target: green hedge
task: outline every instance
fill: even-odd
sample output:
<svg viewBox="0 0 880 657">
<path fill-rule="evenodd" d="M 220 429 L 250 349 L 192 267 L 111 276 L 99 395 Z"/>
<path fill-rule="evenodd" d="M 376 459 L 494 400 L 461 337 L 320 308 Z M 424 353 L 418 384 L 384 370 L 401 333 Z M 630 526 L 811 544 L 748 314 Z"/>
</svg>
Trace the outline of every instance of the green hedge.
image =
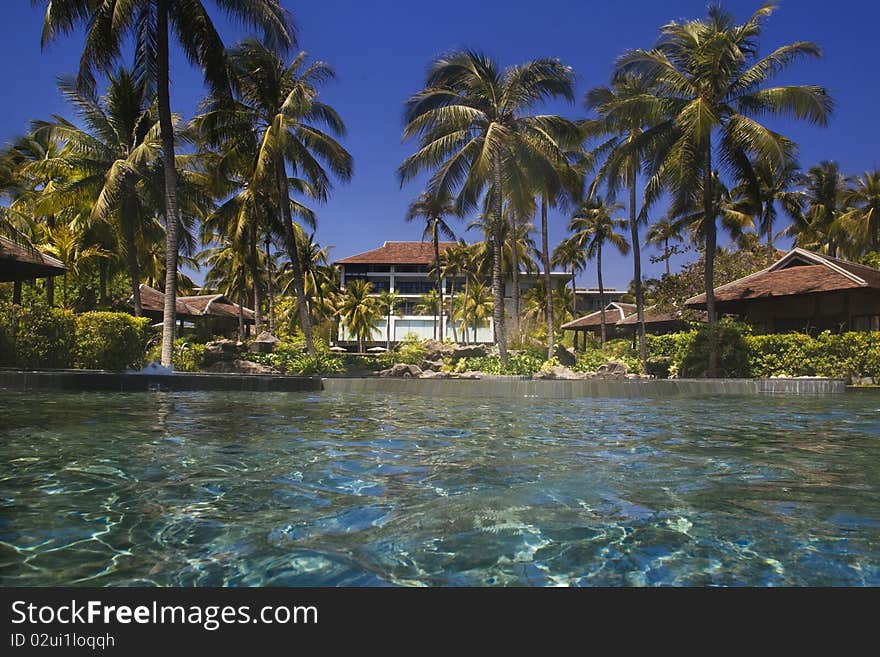
<svg viewBox="0 0 880 657">
<path fill-rule="evenodd" d="M 13 311 L 17 327 L 14 332 L 15 344 L 14 350 L 15 354 L 14 361 L 17 366 L 27 368 L 73 368 L 76 333 L 75 315 L 70 311 L 38 305 L 27 307 L 16 306 Z"/>
<path fill-rule="evenodd" d="M 142 317 L 138 318 L 124 313 L 104 312 L 88 312 L 75 316 L 76 328 L 76 343 L 73 362 L 75 368 L 116 370 L 139 369 L 143 364 L 150 327 L 150 319 Z"/>
<path fill-rule="evenodd" d="M 747 336 L 746 341 L 749 346 L 751 376 L 766 377 L 777 375 L 798 376 L 817 376 L 854 379 L 865 377 L 880 379 L 880 333 L 854 332 L 839 334 L 824 332 L 814 338 L 803 334 L 792 334 Z"/>
</svg>

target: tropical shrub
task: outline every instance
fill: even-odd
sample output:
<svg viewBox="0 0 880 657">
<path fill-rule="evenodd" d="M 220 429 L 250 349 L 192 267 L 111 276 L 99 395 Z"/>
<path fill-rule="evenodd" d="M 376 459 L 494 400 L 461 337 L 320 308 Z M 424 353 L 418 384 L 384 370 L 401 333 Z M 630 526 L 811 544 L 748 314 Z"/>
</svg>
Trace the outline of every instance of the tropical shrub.
<svg viewBox="0 0 880 657">
<path fill-rule="evenodd" d="M 0 367 L 15 365 L 15 347 L 13 327 L 13 308 L 10 303 L 0 302 Z"/>
<path fill-rule="evenodd" d="M 608 362 L 609 358 L 607 354 L 598 347 L 594 347 L 578 353 L 576 364 L 571 368 L 575 371 L 582 372 L 594 372 L 603 365 Z"/>
<path fill-rule="evenodd" d="M 76 334 L 76 324 L 74 315 L 71 311 L 52 308 L 39 303 L 28 307 L 17 307 L 16 313 L 17 329 L 15 335 L 15 361 L 17 366 L 29 368 L 68 368 L 73 366 Z"/>
<path fill-rule="evenodd" d="M 125 313 L 105 312 L 88 312 L 75 316 L 76 330 L 76 344 L 74 353 L 73 364 L 75 368 L 118 370 L 133 368 L 139 369 L 143 364 L 150 327 L 150 319 L 142 317 L 138 318 Z"/>
<path fill-rule="evenodd" d="M 205 344 L 191 342 L 186 338 L 177 338 L 174 343 L 174 349 L 172 355 L 173 370 L 180 372 L 198 372 L 203 370 L 205 366 L 204 357 Z M 157 343 L 148 350 L 144 359 L 144 363 L 161 362 L 161 343 Z"/>
<path fill-rule="evenodd" d="M 749 349 L 744 336 L 748 328 L 728 320 L 723 320 L 701 326 L 687 346 L 678 369 L 682 378 L 701 378 L 706 376 L 708 365 L 710 341 L 715 339 L 717 347 L 717 363 L 720 376 L 728 378 L 744 378 L 750 376 L 750 358 Z"/>
<path fill-rule="evenodd" d="M 327 374 L 344 372 L 345 368 L 343 357 L 327 352 L 319 352 L 313 357 L 298 349 L 277 349 L 271 353 L 246 353 L 243 357 L 247 360 L 276 367 L 286 374 Z"/>
<path fill-rule="evenodd" d="M 395 362 L 418 365 L 425 357 L 427 353 L 422 341 L 414 334 L 408 334 L 398 346 L 395 352 L 396 355 Z"/>
<path fill-rule="evenodd" d="M 751 375 L 757 377 L 784 376 L 818 376 L 834 378 L 854 379 L 865 377 L 880 378 L 880 333 L 854 332 L 839 334 L 824 332 L 814 338 L 800 333 L 752 336 L 746 338 L 749 346 Z"/>
<path fill-rule="evenodd" d="M 543 358 L 537 357 L 524 353 L 510 355 L 506 367 L 502 363 L 500 357 L 496 355 L 462 358 L 457 361 L 453 368 L 453 372 L 477 371 L 494 375 L 518 375 L 522 376 L 531 375 L 539 371 L 544 363 Z"/>
</svg>

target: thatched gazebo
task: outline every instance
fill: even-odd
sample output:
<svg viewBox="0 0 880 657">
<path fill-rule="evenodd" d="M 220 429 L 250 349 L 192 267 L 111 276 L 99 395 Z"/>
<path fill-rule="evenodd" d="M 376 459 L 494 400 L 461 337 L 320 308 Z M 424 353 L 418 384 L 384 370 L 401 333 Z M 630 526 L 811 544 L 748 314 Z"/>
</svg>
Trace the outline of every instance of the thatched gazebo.
<svg viewBox="0 0 880 657">
<path fill-rule="evenodd" d="M 13 282 L 13 304 L 21 304 L 22 282 L 39 278 L 53 277 L 64 274 L 67 270 L 63 263 L 31 246 L 19 244 L 7 238 L 0 237 L 0 282 Z"/>
</svg>

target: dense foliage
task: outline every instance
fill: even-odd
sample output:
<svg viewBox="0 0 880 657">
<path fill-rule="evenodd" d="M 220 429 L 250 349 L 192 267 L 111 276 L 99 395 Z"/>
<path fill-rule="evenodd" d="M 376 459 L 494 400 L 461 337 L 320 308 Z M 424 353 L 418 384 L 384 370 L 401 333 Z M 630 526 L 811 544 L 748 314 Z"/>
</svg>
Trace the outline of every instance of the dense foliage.
<svg viewBox="0 0 880 657">
<path fill-rule="evenodd" d="M 131 368 L 138 369 L 143 365 L 147 341 L 149 337 L 150 321 L 146 318 L 137 318 L 124 313 L 100 312 L 89 312 L 75 316 L 76 337 L 73 364 L 75 368 L 92 369 L 123 370 Z"/>
</svg>

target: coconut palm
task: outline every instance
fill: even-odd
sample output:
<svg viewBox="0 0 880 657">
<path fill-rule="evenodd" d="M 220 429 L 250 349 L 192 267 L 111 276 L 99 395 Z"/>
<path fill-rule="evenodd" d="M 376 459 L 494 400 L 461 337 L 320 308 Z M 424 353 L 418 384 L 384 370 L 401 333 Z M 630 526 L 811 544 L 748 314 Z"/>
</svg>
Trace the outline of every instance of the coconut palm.
<svg viewBox="0 0 880 657">
<path fill-rule="evenodd" d="M 778 205 L 790 219 L 796 221 L 802 212 L 802 194 L 793 189 L 801 178 L 800 169 L 796 161 L 787 159 L 780 165 L 766 159 L 760 159 L 753 164 L 754 178 L 745 182 L 733 190 L 733 194 L 740 197 L 745 203 L 753 206 L 752 211 L 756 218 L 758 232 L 765 237 L 769 259 L 774 260 L 774 251 L 775 225 L 778 218 Z"/>
<path fill-rule="evenodd" d="M 843 197 L 846 191 L 846 180 L 836 162 L 823 161 L 812 167 L 800 178 L 799 183 L 803 188 L 802 192 L 803 212 L 785 232 L 795 238 L 795 244 L 802 247 L 825 251 L 832 257 L 836 256 L 842 237 L 838 220 L 843 210 Z"/>
<path fill-rule="evenodd" d="M 670 247 L 670 242 L 680 242 L 684 239 L 681 234 L 681 226 L 668 218 L 664 218 L 653 223 L 649 228 L 646 234 L 646 244 L 658 246 L 662 246 L 663 250 L 663 254 L 662 259 L 665 265 L 665 272 L 666 276 L 670 276 L 670 260 L 674 252 L 675 246 Z"/>
<path fill-rule="evenodd" d="M 633 49 L 620 57 L 616 64 L 616 76 L 636 75 L 646 82 L 663 108 L 656 113 L 669 117 L 648 129 L 634 141 L 632 150 L 645 153 L 652 173 L 646 189 L 646 201 L 649 205 L 666 189 L 672 197 L 673 214 L 702 203 L 704 217 L 716 218 L 712 180 L 716 162 L 721 162 L 738 183 L 752 178 L 751 161 L 767 160 L 778 166 L 791 159 L 796 146 L 788 139 L 758 122 L 761 117 L 786 115 L 825 126 L 832 110 L 832 101 L 825 89 L 817 86 L 768 86 L 769 81 L 801 57 L 820 57 L 820 48 L 811 42 L 799 42 L 783 46 L 759 58 L 759 40 L 767 17 L 776 9 L 772 4 L 764 4 L 745 22 L 739 25 L 718 5 L 710 5 L 706 19 L 669 23 L 661 28 L 660 38 L 652 50 Z M 714 294 L 714 259 L 717 241 L 715 224 L 710 219 L 705 226 L 705 288 L 709 321 L 717 319 Z M 718 366 L 715 340 L 710 341 L 708 375 L 714 376 Z"/>
<path fill-rule="evenodd" d="M 365 342 L 371 340 L 377 322 L 381 314 L 376 298 L 371 296 L 372 290 L 372 284 L 365 280 L 354 280 L 347 284 L 345 289 L 341 296 L 337 313 L 348 333 L 357 339 L 360 353 L 364 351 Z"/>
<path fill-rule="evenodd" d="M 880 251 L 880 171 L 875 170 L 865 172 L 862 176 L 852 179 L 850 186 L 843 194 L 843 200 L 849 208 L 841 214 L 839 221 L 840 225 L 846 233 L 851 236 L 853 251 L 850 255 L 855 256 L 857 251 L 868 249 L 872 251 Z"/>
<path fill-rule="evenodd" d="M 67 268 L 62 277 L 62 307 L 68 307 L 68 274 L 78 276 L 82 271 L 83 267 L 98 258 L 107 258 L 110 254 L 96 245 L 87 243 L 82 237 L 67 224 L 61 223 L 52 228 L 47 230 L 48 241 L 40 246 L 40 250 L 52 255 L 62 262 Z"/>
<path fill-rule="evenodd" d="M 605 345 L 606 337 L 605 298 L 602 271 L 602 263 L 603 247 L 607 244 L 614 247 L 623 255 L 627 255 L 630 247 L 625 237 L 615 231 L 627 227 L 627 219 L 612 217 L 613 214 L 623 209 L 623 205 L 619 203 L 608 203 L 600 197 L 594 196 L 584 200 L 569 222 L 569 231 L 573 233 L 573 238 L 583 251 L 588 260 L 596 259 L 597 266 L 597 278 L 600 300 L 601 342 Z"/>
<path fill-rule="evenodd" d="M 240 308 L 239 316 L 238 337 L 240 341 L 244 340 L 245 334 L 243 314 L 240 309 L 245 305 L 245 299 L 249 289 L 252 289 L 252 283 L 249 278 L 253 271 L 249 266 L 247 249 L 243 249 L 228 239 L 224 239 L 221 245 L 207 249 L 199 254 L 199 258 L 208 268 L 205 278 L 205 288 L 214 289 L 232 299 L 237 300 Z"/>
<path fill-rule="evenodd" d="M 390 350 L 391 346 L 391 318 L 395 310 L 402 300 L 402 298 L 398 293 L 387 290 L 382 290 L 378 296 L 377 299 L 380 310 L 386 317 L 386 350 Z"/>
<path fill-rule="evenodd" d="M 571 272 L 571 312 L 573 316 L 577 316 L 576 291 L 576 275 L 586 269 L 587 261 L 584 250 L 577 239 L 573 235 L 560 242 L 554 250 L 551 260 L 552 265 L 564 268 Z"/>
<path fill-rule="evenodd" d="M 323 61 L 309 62 L 306 53 L 301 52 L 288 64 L 260 42 L 250 39 L 243 42 L 230 51 L 230 60 L 238 102 L 231 116 L 223 104 L 218 108 L 215 126 L 223 126 L 228 139 L 249 130 L 257 132 L 258 140 L 253 184 L 266 193 L 272 192 L 280 206 L 281 224 L 278 229 L 285 242 L 300 319 L 308 352 L 316 355 L 309 312 L 309 297 L 306 290 L 304 268 L 297 239 L 302 232 L 294 221 L 295 215 L 313 226 L 314 213 L 290 196 L 292 192 L 321 201 L 326 200 L 332 187 L 331 175 L 346 182 L 352 175 L 352 157 L 335 138 L 345 134 L 345 125 L 335 110 L 318 99 L 320 86 L 336 76 L 331 67 Z"/>
<path fill-rule="evenodd" d="M 493 244 L 492 283 L 496 340 L 502 362 L 507 362 L 501 246 L 504 221 L 502 206 L 505 199 L 516 207 L 524 207 L 531 192 L 525 164 L 552 148 L 546 135 L 555 133 L 570 123 L 556 116 L 529 114 L 536 105 L 557 96 L 573 101 L 573 71 L 554 59 L 539 59 L 501 71 L 493 60 L 483 54 L 471 51 L 459 51 L 439 58 L 431 65 L 424 88 L 409 98 L 406 102 L 404 139 L 418 138 L 419 149 L 402 163 L 398 170 L 402 185 L 425 170 L 432 170 L 427 191 L 433 194 L 455 196 L 459 215 L 476 208 L 485 188 L 492 188 L 492 240 Z"/>
<path fill-rule="evenodd" d="M 478 340 L 477 331 L 479 327 L 484 326 L 493 315 L 494 311 L 494 303 L 491 288 L 479 280 L 471 281 L 469 294 L 463 298 L 462 318 L 465 329 L 469 324 L 473 332 L 473 340 L 476 344 Z"/>
<path fill-rule="evenodd" d="M 81 128 L 57 115 L 52 122 L 35 122 L 36 129 L 48 131 L 66 142 L 66 147 L 53 157 L 30 166 L 58 179 L 51 190 L 44 190 L 39 206 L 52 217 L 75 205 L 83 206 L 80 224 L 82 228 L 98 228 L 99 223 L 109 226 L 114 234 L 116 249 L 124 259 L 130 285 L 135 315 L 140 316 L 142 312 L 140 297 L 140 266 L 138 260 L 138 242 L 152 216 L 138 190 L 149 176 L 149 165 L 158 161 L 161 149 L 158 117 L 144 81 L 137 79 L 129 70 L 121 69 L 110 76 L 106 94 L 99 100 L 92 91 L 78 89 L 71 78 L 61 78 L 59 88 L 69 103 L 75 107 L 85 126 Z"/>
<path fill-rule="evenodd" d="M 595 88 L 585 94 L 584 103 L 587 110 L 595 110 L 599 119 L 585 122 L 584 129 L 588 136 L 600 137 L 604 140 L 593 152 L 594 157 L 606 156 L 591 187 L 591 193 L 596 193 L 600 183 L 604 183 L 610 195 L 614 196 L 621 187 L 626 187 L 628 194 L 630 241 L 633 252 L 633 282 L 636 302 L 638 346 L 642 371 L 647 371 L 647 348 L 644 317 L 644 298 L 642 281 L 639 225 L 644 214 L 639 212 L 636 199 L 638 178 L 642 171 L 641 154 L 636 145 L 638 139 L 647 128 L 665 119 L 663 102 L 655 96 L 647 82 L 638 76 L 623 74 L 613 80 L 609 86 Z"/>
<path fill-rule="evenodd" d="M 435 274 L 435 288 L 439 296 L 438 313 L 435 317 L 434 338 L 443 341 L 443 322 L 441 318 L 444 305 L 443 298 L 441 263 L 439 244 L 440 235 L 449 240 L 455 240 L 455 235 L 452 229 L 444 220 L 444 216 L 455 214 L 456 209 L 449 194 L 435 195 L 424 192 L 410 204 L 405 218 L 408 223 L 422 217 L 425 223 L 422 240 L 429 236 L 433 244 L 434 256 L 433 270 Z"/>
<path fill-rule="evenodd" d="M 158 111 L 163 152 L 166 234 L 166 273 L 161 363 L 171 368 L 175 328 L 178 233 L 177 166 L 169 84 L 170 38 L 172 34 L 177 38 L 186 57 L 203 71 L 206 81 L 216 90 L 226 89 L 228 82 L 224 45 L 202 0 L 47 0 L 42 39 L 43 47 L 60 34 L 70 33 L 81 25 L 85 25 L 85 42 L 78 75 L 80 87 L 94 87 L 96 70 L 108 70 L 119 56 L 124 42 L 130 37 L 134 39 L 138 72 L 150 79 L 158 94 Z M 230 17 L 260 29 L 269 43 L 280 48 L 288 48 L 295 38 L 292 21 L 279 0 L 225 0 L 218 4 Z M 32 0 L 32 5 L 43 4 L 38 0 Z"/>
</svg>

